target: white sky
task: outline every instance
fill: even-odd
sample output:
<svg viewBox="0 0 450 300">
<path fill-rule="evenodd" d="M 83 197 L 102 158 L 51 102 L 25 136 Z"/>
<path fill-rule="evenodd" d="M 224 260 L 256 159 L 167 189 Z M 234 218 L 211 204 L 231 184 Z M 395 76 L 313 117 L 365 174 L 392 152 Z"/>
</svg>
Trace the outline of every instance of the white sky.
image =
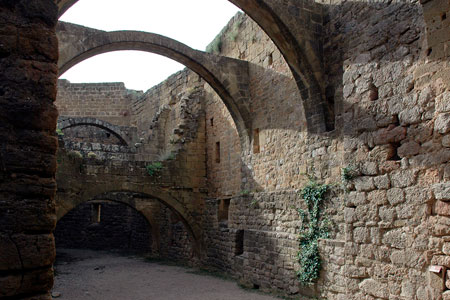
<svg viewBox="0 0 450 300">
<path fill-rule="evenodd" d="M 238 8 L 226 0 L 80 0 L 63 15 L 60 20 L 107 31 L 122 30 L 138 30 L 161 34 L 179 41 L 195 49 L 204 50 L 206 47 L 239 10 Z M 184 68 L 184 66 L 166 57 L 145 52 L 133 51 L 119 51 L 99 55 L 86 60 L 73 67 L 61 76 L 61 79 L 66 79 L 72 82 L 125 82 L 128 89 L 146 90 L 164 80 L 172 74 Z"/>
</svg>

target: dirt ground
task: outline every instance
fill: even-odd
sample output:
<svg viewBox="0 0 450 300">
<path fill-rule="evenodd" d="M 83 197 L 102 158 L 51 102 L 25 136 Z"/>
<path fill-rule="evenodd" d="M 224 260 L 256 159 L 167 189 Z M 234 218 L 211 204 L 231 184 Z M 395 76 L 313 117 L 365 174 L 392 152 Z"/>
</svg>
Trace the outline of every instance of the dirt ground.
<svg viewBox="0 0 450 300">
<path fill-rule="evenodd" d="M 84 299 L 107 300 L 198 300 L 202 299 L 213 300 L 260 300 L 279 299 L 272 296 L 242 289 L 235 282 L 211 276 L 202 275 L 192 269 L 176 266 L 171 266 L 147 261 L 140 257 L 132 256 L 125 256 L 113 253 L 98 251 L 66 249 L 58 249 L 57 261 L 55 265 L 56 274 L 53 295 L 55 299 L 79 300 Z"/>
</svg>

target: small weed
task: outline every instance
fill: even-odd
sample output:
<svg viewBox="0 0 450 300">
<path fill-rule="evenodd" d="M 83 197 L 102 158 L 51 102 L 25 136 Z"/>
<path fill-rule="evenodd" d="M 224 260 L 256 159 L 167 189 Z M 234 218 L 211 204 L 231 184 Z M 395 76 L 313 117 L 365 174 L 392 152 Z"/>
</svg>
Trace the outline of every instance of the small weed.
<svg viewBox="0 0 450 300">
<path fill-rule="evenodd" d="M 254 208 L 258 208 L 259 206 L 259 200 L 257 199 L 253 199 L 250 204 L 250 207 Z"/>
<path fill-rule="evenodd" d="M 248 196 L 250 193 L 250 191 L 248 190 L 242 190 L 240 193 L 241 196 Z"/>
<path fill-rule="evenodd" d="M 89 152 L 87 155 L 88 158 L 91 159 L 98 159 L 97 153 L 96 155 L 94 152 Z"/>
<path fill-rule="evenodd" d="M 153 163 L 146 165 L 146 168 L 148 175 L 153 176 L 155 176 L 159 174 L 163 168 L 163 166 L 161 162 L 153 162 Z"/>
<path fill-rule="evenodd" d="M 81 159 L 83 158 L 82 154 L 78 151 L 69 151 L 67 154 L 69 158 L 74 159 L 72 160 Z"/>
<path fill-rule="evenodd" d="M 357 176 L 356 169 L 354 166 L 348 166 L 341 169 L 341 181 L 345 184 L 349 182 L 349 181 L 353 179 Z"/>
<path fill-rule="evenodd" d="M 211 53 L 219 54 L 222 50 L 222 37 L 220 33 L 206 48 L 206 52 Z"/>
<path fill-rule="evenodd" d="M 60 128 L 57 128 L 56 130 L 56 134 L 59 136 L 64 136 L 64 134 Z"/>
<path fill-rule="evenodd" d="M 242 20 L 239 20 L 234 23 L 232 28 L 230 32 L 229 32 L 227 36 L 231 41 L 235 42 L 239 34 L 239 30 L 243 22 Z"/>
</svg>

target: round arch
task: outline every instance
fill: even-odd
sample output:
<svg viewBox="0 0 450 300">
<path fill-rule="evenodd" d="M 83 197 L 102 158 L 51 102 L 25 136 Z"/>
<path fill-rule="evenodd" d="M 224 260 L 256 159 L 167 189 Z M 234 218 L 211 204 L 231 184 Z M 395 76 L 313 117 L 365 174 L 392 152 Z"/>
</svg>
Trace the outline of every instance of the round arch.
<svg viewBox="0 0 450 300">
<path fill-rule="evenodd" d="M 122 201 L 117 199 L 113 199 L 106 194 L 105 195 L 101 195 L 97 198 L 91 199 L 85 202 L 76 205 L 67 211 L 66 211 L 61 215 L 57 215 L 56 226 L 58 226 L 58 223 L 71 211 L 78 208 L 84 204 L 91 204 L 96 203 L 99 201 L 105 201 L 117 203 L 130 207 L 135 211 L 142 217 L 144 218 L 151 230 L 152 242 L 152 251 L 159 251 L 160 248 L 159 243 L 159 227 L 153 218 L 128 201 Z M 154 234 L 157 233 L 157 235 Z"/>
<path fill-rule="evenodd" d="M 110 133 L 119 139 L 122 145 L 128 146 L 128 142 L 125 140 L 124 136 L 126 136 L 121 130 L 119 126 L 110 123 L 99 119 L 88 117 L 80 117 L 82 118 L 74 117 L 63 117 L 58 119 L 58 123 L 57 127 L 62 130 L 69 128 L 86 125 L 87 126 L 94 126 L 102 129 Z"/>
<path fill-rule="evenodd" d="M 164 36 L 152 33 L 136 31 L 115 31 L 113 32 L 102 32 L 88 36 L 84 40 L 78 41 L 61 50 L 58 64 L 59 70 L 59 76 L 78 63 L 96 55 L 114 51 L 127 50 L 134 50 L 148 52 L 164 56 L 174 60 L 186 66 L 203 78 L 217 93 L 221 98 L 228 109 L 236 125 L 242 143 L 248 144 L 251 130 L 250 114 L 247 107 L 248 91 L 242 91 L 241 87 L 247 84 L 247 79 L 243 74 L 247 73 L 248 63 L 195 50 L 182 43 Z"/>
<path fill-rule="evenodd" d="M 281 4 L 275 0 L 227 0 L 241 9 L 255 21 L 276 45 L 285 59 L 291 70 L 301 95 L 307 121 L 308 131 L 318 133 L 334 129 L 334 108 L 326 101 L 321 50 L 323 46 L 321 34 L 322 28 L 322 8 L 319 4 L 304 0 L 298 0 L 298 5 L 302 7 L 306 15 L 313 16 L 305 19 L 299 17 L 299 12 L 292 12 L 292 7 L 287 4 Z M 60 16 L 79 0 L 57 0 Z"/>
<path fill-rule="evenodd" d="M 87 192 L 75 198 L 62 196 L 57 193 L 56 202 L 56 215 L 58 221 L 70 211 L 79 205 L 86 203 L 95 199 L 99 199 L 110 200 L 107 195 L 114 193 L 130 193 L 145 198 L 155 199 L 170 209 L 179 216 L 185 227 L 192 239 L 195 253 L 200 257 L 202 246 L 202 235 L 200 226 L 196 224 L 190 213 L 184 209 L 180 203 L 166 192 L 156 187 L 152 187 L 152 191 L 138 192 L 134 189 L 126 189 L 102 188 L 102 185 L 96 185 L 98 189 L 92 189 L 85 185 L 83 190 Z M 136 206 L 136 204 L 131 201 L 119 201 L 115 200 L 132 207 L 139 211 Z"/>
</svg>

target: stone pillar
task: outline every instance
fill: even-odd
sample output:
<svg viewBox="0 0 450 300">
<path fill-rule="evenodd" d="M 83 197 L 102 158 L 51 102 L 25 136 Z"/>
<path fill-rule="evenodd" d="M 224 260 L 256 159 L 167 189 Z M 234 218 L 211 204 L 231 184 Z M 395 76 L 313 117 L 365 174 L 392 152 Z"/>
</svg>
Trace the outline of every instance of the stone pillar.
<svg viewBox="0 0 450 300">
<path fill-rule="evenodd" d="M 54 239 L 52 233 L 56 220 L 54 201 L 56 186 L 55 180 L 57 140 L 55 134 L 57 111 L 53 104 L 56 94 L 58 48 L 55 27 L 57 20 L 57 5 L 51 0 L 0 0 L 0 298 L 9 297 L 16 299 L 51 299 L 49 292 L 53 284 L 53 271 L 52 266 L 55 256 Z"/>
</svg>

